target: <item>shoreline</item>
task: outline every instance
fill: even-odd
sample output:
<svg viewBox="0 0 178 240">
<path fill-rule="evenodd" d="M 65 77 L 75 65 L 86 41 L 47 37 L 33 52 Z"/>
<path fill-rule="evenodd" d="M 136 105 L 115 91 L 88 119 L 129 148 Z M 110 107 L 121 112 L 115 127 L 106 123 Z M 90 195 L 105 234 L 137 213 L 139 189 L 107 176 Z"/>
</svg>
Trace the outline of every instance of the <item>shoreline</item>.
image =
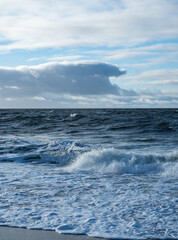
<svg viewBox="0 0 178 240">
<path fill-rule="evenodd" d="M 71 234 L 59 233 L 53 230 L 35 229 L 30 229 L 23 227 L 8 226 L 4 225 L 0 225 L 0 240 L 137 240 L 134 238 L 107 238 L 97 237 L 93 237 L 83 234 Z M 160 238 L 162 239 L 156 238 L 143 238 L 142 240 L 173 240 L 176 238 Z M 141 238 L 137 239 L 141 240 Z"/>
<path fill-rule="evenodd" d="M 53 230 L 33 229 L 29 229 L 21 227 L 1 226 L 0 227 L 0 240 L 106 240 L 109 238 L 103 239 L 105 238 L 92 237 L 82 234 L 69 234 L 57 233 L 57 232 Z"/>
</svg>

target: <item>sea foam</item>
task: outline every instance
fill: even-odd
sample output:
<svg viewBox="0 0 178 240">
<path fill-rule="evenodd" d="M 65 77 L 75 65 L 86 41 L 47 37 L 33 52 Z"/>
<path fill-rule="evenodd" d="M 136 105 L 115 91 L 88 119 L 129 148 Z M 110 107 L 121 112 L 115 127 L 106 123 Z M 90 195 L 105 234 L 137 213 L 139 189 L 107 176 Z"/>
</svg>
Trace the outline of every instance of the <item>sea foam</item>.
<svg viewBox="0 0 178 240">
<path fill-rule="evenodd" d="M 124 174 L 157 174 L 161 173 L 165 175 L 174 175 L 178 176 L 178 172 L 176 171 L 178 164 L 178 152 L 169 153 L 164 156 L 156 154 L 146 153 L 142 153 L 129 152 L 125 153 L 113 148 L 111 149 L 105 149 L 93 150 L 81 154 L 68 166 L 64 169 L 71 171 L 76 170 L 84 170 L 102 172 L 110 172 Z"/>
</svg>

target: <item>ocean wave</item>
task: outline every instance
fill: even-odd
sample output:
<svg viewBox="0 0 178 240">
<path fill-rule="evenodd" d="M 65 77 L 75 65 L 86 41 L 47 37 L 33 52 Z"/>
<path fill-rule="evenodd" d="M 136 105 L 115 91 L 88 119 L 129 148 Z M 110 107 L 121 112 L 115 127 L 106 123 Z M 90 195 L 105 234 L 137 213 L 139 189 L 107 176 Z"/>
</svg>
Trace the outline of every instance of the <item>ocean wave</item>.
<svg viewBox="0 0 178 240">
<path fill-rule="evenodd" d="M 103 173 L 133 174 L 160 174 L 177 176 L 178 170 L 178 152 L 176 151 L 169 153 L 160 154 L 147 152 L 125 151 L 114 148 L 95 148 L 73 141 L 54 141 L 42 143 L 43 142 L 36 143 L 14 139 L 7 140 L 9 141 L 2 140 L 0 143 L 0 162 L 5 161 L 42 164 L 40 163 L 57 164 L 63 171 L 91 171 Z"/>
<path fill-rule="evenodd" d="M 76 117 L 77 115 L 77 113 L 71 113 L 70 116 L 72 118 Z"/>
<path fill-rule="evenodd" d="M 116 149 L 113 148 L 109 149 L 92 150 L 88 152 L 84 153 L 77 157 L 75 161 L 64 169 L 71 171 L 76 170 L 84 170 L 102 172 L 108 172 L 124 174 L 157 174 L 161 173 L 165 175 L 178 175 L 178 152 L 169 153 L 164 156 L 158 154 L 144 153 L 127 152 L 122 152 Z"/>
<path fill-rule="evenodd" d="M 7 140 L 4 140 L 6 139 L 0 141 L 0 161 L 20 162 L 35 163 L 39 164 L 42 163 L 47 163 L 51 164 L 55 163 L 62 167 L 69 164 L 75 159 L 77 155 L 88 150 L 89 146 L 73 141 L 62 141 L 40 142 L 29 142 L 22 139 L 11 138 Z"/>
</svg>

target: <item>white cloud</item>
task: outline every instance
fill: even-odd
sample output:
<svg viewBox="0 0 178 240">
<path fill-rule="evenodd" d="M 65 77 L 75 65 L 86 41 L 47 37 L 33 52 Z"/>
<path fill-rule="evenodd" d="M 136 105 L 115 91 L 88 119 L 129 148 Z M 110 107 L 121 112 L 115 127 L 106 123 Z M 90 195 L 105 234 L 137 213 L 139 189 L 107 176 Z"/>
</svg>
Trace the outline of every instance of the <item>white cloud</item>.
<svg viewBox="0 0 178 240">
<path fill-rule="evenodd" d="M 106 61 L 107 60 L 118 60 L 122 59 L 131 58 L 140 57 L 151 56 L 155 55 L 155 53 L 147 51 L 140 51 L 140 49 L 135 49 L 131 48 L 129 49 L 120 50 L 114 51 L 109 53 L 108 56 L 105 56 Z"/>
<path fill-rule="evenodd" d="M 26 60 L 32 62 L 34 61 L 43 60 L 50 62 L 49 61 L 55 62 L 53 61 L 62 61 L 60 62 L 68 61 L 72 61 L 77 60 L 83 58 L 83 56 L 81 55 L 74 55 L 70 56 L 72 55 L 64 56 L 60 56 L 54 55 L 56 56 L 48 57 L 34 58 L 30 58 Z"/>
<path fill-rule="evenodd" d="M 124 80 L 133 80 L 128 82 L 127 81 L 126 85 L 141 85 L 139 84 L 148 85 L 157 85 L 161 86 L 166 85 L 177 85 L 178 83 L 178 69 L 160 69 L 158 70 L 154 70 L 143 72 L 142 73 L 126 75 L 126 76 L 121 78 Z"/>
<path fill-rule="evenodd" d="M 4 100 L 9 101 L 17 101 L 17 99 L 13 98 L 7 98 Z"/>
<path fill-rule="evenodd" d="M 157 86 L 170 85 L 178 85 L 178 80 L 158 80 L 160 81 L 145 82 L 142 84 L 146 85 L 155 86 L 153 85 Z M 140 85 L 140 81 L 133 81 L 129 84 Z"/>
<path fill-rule="evenodd" d="M 162 94 L 165 95 L 167 95 L 173 97 L 177 97 L 178 95 L 178 89 L 165 89 L 167 90 L 162 90 Z"/>
<path fill-rule="evenodd" d="M 33 97 L 32 99 L 40 101 L 45 101 L 47 100 L 43 97 L 37 96 Z"/>
<path fill-rule="evenodd" d="M 20 88 L 16 86 L 5 86 L 5 88 L 14 89 L 16 90 Z"/>
<path fill-rule="evenodd" d="M 152 96 L 141 94 L 137 96 L 131 96 L 101 95 L 96 95 L 78 96 L 74 96 L 69 94 L 57 95 L 48 95 L 45 101 L 40 101 L 33 98 L 28 97 L 22 97 L 17 99 L 13 98 L 8 98 L 4 99 L 0 98 L 0 107 L 3 108 L 30 108 L 51 108 L 49 107 L 56 108 L 113 108 L 129 108 L 138 107 L 136 108 L 149 107 L 155 108 L 164 107 L 176 107 L 178 102 L 178 97 L 174 96 L 170 97 L 169 98 L 165 92 L 165 95 L 159 94 Z"/>
<path fill-rule="evenodd" d="M 178 6 L 178 2 L 174 0 L 159 0 L 155 1 L 145 0 L 122 0 L 118 1 L 114 0 L 93 0 L 89 1 L 85 0 L 71 0 L 61 1 L 51 0 L 50 5 L 48 0 L 0 0 L 0 41 L 8 42 L 0 46 L 1 51 L 16 49 L 30 49 L 48 47 L 75 46 L 88 45 L 105 45 L 109 46 L 120 45 L 132 45 L 147 41 L 154 39 L 165 39 L 176 38 L 178 35 L 178 30 L 177 26 L 178 18 L 177 10 Z"/>
<path fill-rule="evenodd" d="M 108 51 L 99 51 L 95 53 L 93 50 L 93 54 L 97 54 L 103 57 L 103 59 L 107 60 L 122 60 L 123 58 L 123 62 L 126 60 L 130 62 L 129 64 L 128 62 L 123 65 L 127 67 L 128 68 L 149 68 L 147 67 L 163 64 L 173 63 L 177 63 L 178 61 L 178 57 L 177 59 L 178 53 L 178 44 L 174 43 L 166 43 L 162 44 L 155 44 L 149 45 L 142 47 L 139 46 L 135 47 L 128 47 L 122 48 L 112 51 L 106 50 Z"/>
<path fill-rule="evenodd" d="M 166 105 L 170 107 L 171 105 L 175 107 L 178 102 L 178 99 L 163 98 L 163 97 L 159 99 L 160 98 L 143 97 L 141 97 L 135 100 L 133 100 L 133 103 L 137 103 L 136 104 L 148 107 L 148 106 L 153 107 L 165 107 Z"/>
</svg>

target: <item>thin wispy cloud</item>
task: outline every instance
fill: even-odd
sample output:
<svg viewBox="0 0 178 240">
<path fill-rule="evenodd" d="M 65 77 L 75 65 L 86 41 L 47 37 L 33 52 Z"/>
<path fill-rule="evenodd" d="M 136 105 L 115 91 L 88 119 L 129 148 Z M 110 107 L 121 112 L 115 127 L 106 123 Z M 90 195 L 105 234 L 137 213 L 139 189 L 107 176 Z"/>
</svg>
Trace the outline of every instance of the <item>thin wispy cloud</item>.
<svg viewBox="0 0 178 240">
<path fill-rule="evenodd" d="M 47 100 L 43 97 L 37 96 L 33 97 L 32 99 L 40 101 L 45 101 Z"/>
<path fill-rule="evenodd" d="M 178 44 L 170 44 L 164 43 L 166 44 L 155 44 L 149 45 L 142 47 L 126 47 L 118 50 L 108 51 L 98 51 L 97 54 L 102 54 L 106 60 L 126 59 L 131 58 L 139 57 L 143 57 L 152 58 L 152 60 L 154 60 L 153 57 L 160 59 L 160 56 L 169 58 L 169 57 L 173 59 L 171 60 L 177 61 L 178 48 Z"/>
<path fill-rule="evenodd" d="M 160 81 L 156 81 L 142 82 L 142 83 L 139 81 L 132 81 L 128 84 L 126 85 L 142 85 L 140 84 L 144 85 L 155 86 L 160 86 L 169 85 L 167 86 L 171 85 L 175 86 L 178 85 L 178 80 L 158 80 Z"/>
<path fill-rule="evenodd" d="M 178 78 L 178 69 L 165 69 L 167 70 L 162 69 L 155 70 L 139 73 L 140 74 L 127 75 L 125 78 L 132 80 L 132 79 L 143 80 L 155 81 L 159 80 L 164 82 L 168 81 L 177 82 Z"/>
<path fill-rule="evenodd" d="M 135 45 L 139 43 L 149 41 L 156 38 L 165 39 L 178 37 L 177 23 L 178 19 L 177 11 L 178 3 L 172 0 L 160 0 L 154 1 L 154 4 L 147 0 L 142 1 L 138 0 L 103 1 L 97 0 L 87 1 L 79 0 L 75 1 L 71 0 L 63 1 L 50 1 L 18 0 L 1 0 L 0 5 L 0 23 L 1 41 L 8 41 L 8 43 L 0 46 L 0 50 L 23 49 L 32 49 L 46 47 L 53 47 L 91 45 L 99 46 L 104 45 L 110 46 L 123 45 Z"/>
<path fill-rule="evenodd" d="M 20 88 L 16 86 L 4 86 L 4 88 L 11 89 L 16 89 L 16 90 Z"/>
<path fill-rule="evenodd" d="M 84 58 L 83 57 L 82 55 L 76 55 L 70 56 L 72 55 L 66 56 L 58 56 L 54 55 L 56 56 L 47 57 L 35 58 L 31 58 L 27 59 L 27 61 L 32 62 L 39 60 L 44 60 L 48 62 L 51 62 L 58 61 L 60 62 L 69 61 L 67 62 L 77 60 L 80 59 Z"/>
</svg>

